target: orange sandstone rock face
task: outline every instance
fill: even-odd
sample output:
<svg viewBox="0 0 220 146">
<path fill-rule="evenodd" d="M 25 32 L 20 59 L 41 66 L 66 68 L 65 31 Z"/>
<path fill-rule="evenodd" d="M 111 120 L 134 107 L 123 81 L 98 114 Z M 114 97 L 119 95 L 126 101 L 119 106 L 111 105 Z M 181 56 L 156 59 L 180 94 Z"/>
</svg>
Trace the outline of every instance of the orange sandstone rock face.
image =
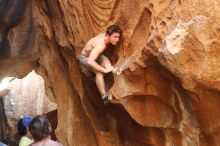
<svg viewBox="0 0 220 146">
<path fill-rule="evenodd" d="M 219 32 L 220 28 L 219 17 L 220 2 L 216 0 L 204 1 L 174 1 L 170 0 L 160 1 L 125 1 L 113 0 L 73 1 L 69 0 L 65 1 L 58 0 L 30 1 L 16 0 L 12 2 L 3 1 L 0 9 L 2 14 L 0 36 L 1 53 L 0 72 L 1 77 L 8 75 L 23 77 L 34 68 L 45 80 L 47 96 L 54 98 L 58 105 L 58 127 L 56 131 L 59 141 L 67 146 L 104 146 L 138 146 L 142 145 L 167 146 L 175 145 L 182 146 L 203 146 L 210 145 L 215 146 L 219 145 L 219 106 L 220 102 L 219 49 Z M 92 78 L 88 78 L 80 72 L 77 59 L 85 43 L 93 36 L 106 29 L 108 25 L 117 23 L 123 31 L 123 36 L 118 46 L 105 52 L 115 66 L 119 67 L 123 72 L 119 75 L 106 75 L 107 86 L 110 88 L 112 104 L 108 106 L 103 105 L 95 84 Z"/>
</svg>

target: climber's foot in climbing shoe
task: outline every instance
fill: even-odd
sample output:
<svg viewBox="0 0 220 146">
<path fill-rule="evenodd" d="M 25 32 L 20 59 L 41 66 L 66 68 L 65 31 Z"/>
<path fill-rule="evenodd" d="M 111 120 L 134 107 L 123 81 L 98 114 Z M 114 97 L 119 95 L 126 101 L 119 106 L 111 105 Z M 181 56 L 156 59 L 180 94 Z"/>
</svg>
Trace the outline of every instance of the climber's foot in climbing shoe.
<svg viewBox="0 0 220 146">
<path fill-rule="evenodd" d="M 109 102 L 108 97 L 108 93 L 104 93 L 102 96 L 102 100 L 104 105 L 108 105 Z"/>
</svg>

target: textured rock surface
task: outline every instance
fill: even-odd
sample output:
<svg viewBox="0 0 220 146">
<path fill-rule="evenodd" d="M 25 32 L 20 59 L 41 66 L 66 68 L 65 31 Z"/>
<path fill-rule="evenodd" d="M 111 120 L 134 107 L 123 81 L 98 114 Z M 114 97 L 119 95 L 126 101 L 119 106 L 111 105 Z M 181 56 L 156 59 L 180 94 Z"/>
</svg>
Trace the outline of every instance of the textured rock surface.
<svg viewBox="0 0 220 146">
<path fill-rule="evenodd" d="M 41 115 L 49 112 L 56 109 L 57 105 L 49 100 L 45 94 L 44 81 L 39 75 L 36 75 L 36 73 L 32 71 L 25 77 L 21 79 L 10 78 L 5 78 L 0 85 L 0 87 L 4 88 L 6 89 L 1 92 L 5 92 L 5 95 L 0 99 L 3 99 L 4 114 L 7 118 L 8 119 L 1 118 L 6 121 L 6 124 L 2 122 L 2 126 L 7 127 L 5 128 L 4 129 L 4 138 L 7 134 L 7 138 L 12 141 L 18 141 L 17 136 L 18 138 L 17 131 L 17 124 L 18 120 L 24 116 L 29 116 L 33 117 L 37 115 Z"/>
<path fill-rule="evenodd" d="M 8 127 L 7 121 L 6 118 L 4 111 L 3 102 L 2 98 L 0 98 L 0 124 L 1 122 L 0 127 L 0 138 L 2 142 L 2 139 L 6 139 L 7 135 L 6 130 Z"/>
<path fill-rule="evenodd" d="M 5 87 L 8 92 L 3 98 L 4 100 L 4 106 L 5 112 L 8 117 L 9 117 L 8 122 L 10 118 L 13 119 L 19 119 L 23 116 L 30 115 L 28 116 L 33 116 L 43 114 L 56 109 L 57 107 L 55 103 L 51 102 L 50 102 L 45 93 L 44 84 L 44 80 L 38 75 L 34 72 L 32 71 L 25 77 L 21 79 L 17 79 L 5 78 L 3 82 L 7 80 L 11 80 Z"/>
<path fill-rule="evenodd" d="M 57 135 L 59 140 L 65 145 L 86 146 L 107 145 L 111 146 L 115 145 L 138 146 L 143 145 L 166 146 L 176 145 L 181 146 L 203 146 L 210 145 L 215 146 L 219 145 L 220 132 L 219 113 L 220 95 L 219 56 L 220 52 L 219 45 L 219 32 L 220 28 L 219 17 L 220 2 L 216 0 L 202 1 L 198 0 L 192 1 L 187 0 L 181 1 L 174 0 L 156 1 L 147 0 L 132 1 L 110 0 L 76 1 L 68 0 L 64 1 L 58 0 L 31 1 L 18 0 L 10 1 L 2 0 L 0 5 L 1 19 L 0 42 L 1 48 L 0 76 L 2 77 L 8 74 L 18 77 L 26 75 L 30 70 L 34 69 L 46 80 L 46 91 L 48 96 L 56 101 L 58 105 L 58 122 Z M 118 47 L 105 52 L 114 65 L 120 67 L 123 72 L 117 76 L 108 75 L 106 79 L 111 90 L 112 104 L 106 107 L 102 105 L 95 83 L 80 73 L 77 60 L 83 46 L 89 38 L 106 29 L 107 26 L 114 23 L 118 24 L 123 31 L 123 37 Z"/>
</svg>

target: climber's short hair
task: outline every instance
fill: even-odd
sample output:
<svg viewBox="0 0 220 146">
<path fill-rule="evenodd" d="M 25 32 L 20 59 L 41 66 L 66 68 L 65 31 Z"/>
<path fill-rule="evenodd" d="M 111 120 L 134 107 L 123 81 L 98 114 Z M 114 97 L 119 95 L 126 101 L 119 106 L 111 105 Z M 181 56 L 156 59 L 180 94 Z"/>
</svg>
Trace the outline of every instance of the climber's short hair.
<svg viewBox="0 0 220 146">
<path fill-rule="evenodd" d="M 37 141 L 43 140 L 42 139 L 50 134 L 51 134 L 52 130 L 51 124 L 50 123 L 48 119 L 44 116 L 35 116 L 37 117 L 33 118 L 32 122 L 30 124 L 29 128 L 34 140 Z"/>
<path fill-rule="evenodd" d="M 106 32 L 106 36 L 107 35 L 111 36 L 114 32 L 119 33 L 121 34 L 122 32 L 118 25 L 111 25 L 107 28 Z"/>
</svg>

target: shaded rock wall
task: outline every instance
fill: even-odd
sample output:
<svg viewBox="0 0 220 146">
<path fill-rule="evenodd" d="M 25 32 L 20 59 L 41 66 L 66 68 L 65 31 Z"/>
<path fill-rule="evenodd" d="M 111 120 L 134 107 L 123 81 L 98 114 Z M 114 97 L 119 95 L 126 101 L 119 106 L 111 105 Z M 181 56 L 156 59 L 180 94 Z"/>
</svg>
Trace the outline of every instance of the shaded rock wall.
<svg viewBox="0 0 220 146">
<path fill-rule="evenodd" d="M 45 80 L 47 96 L 54 98 L 58 105 L 58 122 L 57 135 L 59 140 L 65 145 L 74 145 L 79 146 L 83 145 L 136 146 L 144 145 L 165 146 L 177 145 L 181 146 L 192 146 L 219 145 L 219 102 L 219 54 L 219 14 L 220 4 L 217 0 L 203 1 L 199 0 L 191 1 L 185 0 L 145 1 L 147 0 L 133 1 L 129 0 L 123 1 L 119 0 L 69 1 L 54 0 L 34 1 L 3 1 L 0 9 L 2 14 L 1 24 L 1 45 L 6 45 L 0 49 L 5 51 L 1 58 L 0 77 L 9 74 L 15 76 L 22 77 L 34 68 Z M 123 72 L 119 75 L 107 75 L 106 80 L 111 92 L 112 104 L 107 107 L 103 106 L 95 84 L 92 79 L 86 78 L 79 70 L 77 59 L 84 44 L 93 36 L 105 30 L 107 26 L 114 23 L 118 24 L 124 32 L 119 45 L 114 49 L 106 51 L 106 55 L 111 59 L 114 66 L 118 66 Z M 12 13 L 18 17 L 11 19 Z"/>
<path fill-rule="evenodd" d="M 3 103 L 3 99 L 1 97 L 0 99 L 0 124 L 1 122 L 0 129 L 0 138 L 1 142 L 2 140 L 7 138 L 7 134 L 9 133 L 5 132 L 8 130 L 5 130 L 9 127 L 7 123 L 6 117 L 4 111 Z"/>
</svg>

